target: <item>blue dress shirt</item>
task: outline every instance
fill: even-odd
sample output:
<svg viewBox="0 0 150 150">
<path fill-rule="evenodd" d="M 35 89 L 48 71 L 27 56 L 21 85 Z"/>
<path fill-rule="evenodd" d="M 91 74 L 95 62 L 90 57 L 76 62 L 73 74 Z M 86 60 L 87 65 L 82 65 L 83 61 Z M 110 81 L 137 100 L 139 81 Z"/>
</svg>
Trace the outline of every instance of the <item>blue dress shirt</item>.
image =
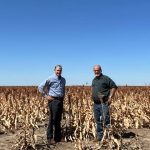
<svg viewBox="0 0 150 150">
<path fill-rule="evenodd" d="M 47 79 L 42 82 L 38 87 L 39 93 L 40 91 L 43 95 L 47 95 L 55 97 L 64 97 L 65 93 L 65 86 L 66 82 L 65 78 L 61 77 L 63 76 L 58 77 L 58 76 L 54 74 L 54 75 L 51 76 Z M 45 92 L 45 90 L 43 89 L 47 88 L 47 92 Z"/>
</svg>

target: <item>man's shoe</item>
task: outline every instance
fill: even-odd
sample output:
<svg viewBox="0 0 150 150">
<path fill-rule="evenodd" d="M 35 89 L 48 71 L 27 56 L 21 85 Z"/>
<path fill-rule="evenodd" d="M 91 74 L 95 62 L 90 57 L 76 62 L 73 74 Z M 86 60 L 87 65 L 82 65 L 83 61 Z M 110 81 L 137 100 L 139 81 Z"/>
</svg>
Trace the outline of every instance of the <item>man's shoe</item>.
<svg viewBox="0 0 150 150">
<path fill-rule="evenodd" d="M 96 139 L 93 140 L 93 142 L 100 142 L 101 140 L 96 138 Z"/>
<path fill-rule="evenodd" d="M 61 139 L 54 140 L 57 142 L 65 142 L 67 141 L 63 138 Z"/>
<path fill-rule="evenodd" d="M 57 143 L 53 140 L 55 139 L 48 139 L 48 141 L 47 139 L 48 145 L 52 145 Z"/>
<path fill-rule="evenodd" d="M 67 141 L 63 138 L 59 141 L 61 142 L 65 142 Z"/>
</svg>

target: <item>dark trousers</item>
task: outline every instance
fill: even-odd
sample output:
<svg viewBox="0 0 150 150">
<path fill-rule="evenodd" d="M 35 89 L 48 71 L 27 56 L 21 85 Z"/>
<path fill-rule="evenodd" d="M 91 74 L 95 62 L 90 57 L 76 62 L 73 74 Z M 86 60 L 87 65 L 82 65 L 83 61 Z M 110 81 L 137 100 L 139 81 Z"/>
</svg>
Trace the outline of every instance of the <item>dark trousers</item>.
<svg viewBox="0 0 150 150">
<path fill-rule="evenodd" d="M 96 132 L 97 130 L 97 136 L 98 140 L 101 140 L 103 136 L 103 122 L 104 120 L 104 124 L 105 128 L 109 128 L 110 126 L 110 118 L 109 109 L 108 102 L 106 102 L 102 104 L 95 104 L 94 102 L 94 116 L 96 123 L 97 127 Z M 104 118 L 103 116 L 104 114 Z"/>
<path fill-rule="evenodd" d="M 55 99 L 53 100 L 49 102 L 48 101 L 49 113 L 49 122 L 47 130 L 47 139 L 52 139 L 53 137 L 55 141 L 60 141 L 61 139 L 61 120 L 63 109 L 63 99 Z"/>
</svg>

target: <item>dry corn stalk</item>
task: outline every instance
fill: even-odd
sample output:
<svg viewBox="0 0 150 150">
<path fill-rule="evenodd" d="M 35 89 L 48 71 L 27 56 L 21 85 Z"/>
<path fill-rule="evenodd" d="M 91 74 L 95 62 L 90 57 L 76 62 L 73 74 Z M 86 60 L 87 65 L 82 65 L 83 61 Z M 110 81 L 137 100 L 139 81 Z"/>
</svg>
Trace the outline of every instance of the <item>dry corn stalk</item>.
<svg viewBox="0 0 150 150">
<path fill-rule="evenodd" d="M 10 132 L 15 132 L 18 130 L 25 131 L 20 133 L 21 138 L 20 139 L 20 147 L 24 147 L 21 144 L 26 139 L 27 142 L 32 144 L 36 143 L 36 135 L 34 136 L 32 128 L 38 128 L 39 124 L 40 124 L 47 120 L 47 116 L 48 112 L 47 102 L 40 94 L 35 87 L 0 87 L 0 101 L 1 99 L 0 108 L 0 129 L 3 133 Z M 150 127 L 150 87 L 120 87 L 117 91 L 113 102 L 111 105 L 111 118 L 112 132 L 108 141 L 108 149 L 112 146 L 121 145 L 122 136 L 125 131 L 129 128 L 135 128 Z M 90 142 L 96 137 L 96 133 L 93 114 L 93 103 L 91 98 L 91 94 L 90 87 L 81 86 L 77 87 L 66 87 L 66 96 L 64 102 L 64 111 L 62 121 L 63 134 L 67 141 L 81 141 L 76 145 L 76 149 L 81 148 L 79 149 L 90 148 L 95 149 L 98 147 L 91 147 Z M 120 137 L 119 142 L 115 140 L 112 135 L 114 135 L 116 134 Z M 28 137 L 30 135 L 32 135 L 30 139 L 29 141 Z"/>
</svg>

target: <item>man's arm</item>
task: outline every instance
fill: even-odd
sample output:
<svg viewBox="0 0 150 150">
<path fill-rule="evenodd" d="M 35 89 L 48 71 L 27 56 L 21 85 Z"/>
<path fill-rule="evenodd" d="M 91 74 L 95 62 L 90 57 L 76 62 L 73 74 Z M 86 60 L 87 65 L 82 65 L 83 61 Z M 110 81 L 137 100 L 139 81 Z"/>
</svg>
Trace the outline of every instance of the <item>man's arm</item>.
<svg viewBox="0 0 150 150">
<path fill-rule="evenodd" d="M 39 92 L 42 93 L 43 96 L 46 95 L 45 90 L 44 92 L 45 85 L 46 87 L 47 80 L 44 80 L 38 87 Z"/>
<path fill-rule="evenodd" d="M 52 101 L 54 98 L 53 97 L 48 95 L 48 91 L 47 90 L 49 85 L 50 79 L 46 79 L 48 80 L 44 80 L 38 87 L 39 92 L 42 93 L 42 94 L 47 100 Z M 46 89 L 46 90 L 45 91 L 45 89 Z"/>
<path fill-rule="evenodd" d="M 117 89 L 118 88 L 112 88 L 110 91 L 110 92 L 109 96 L 108 101 L 109 106 L 112 102 L 112 99 L 114 96 Z"/>
</svg>

